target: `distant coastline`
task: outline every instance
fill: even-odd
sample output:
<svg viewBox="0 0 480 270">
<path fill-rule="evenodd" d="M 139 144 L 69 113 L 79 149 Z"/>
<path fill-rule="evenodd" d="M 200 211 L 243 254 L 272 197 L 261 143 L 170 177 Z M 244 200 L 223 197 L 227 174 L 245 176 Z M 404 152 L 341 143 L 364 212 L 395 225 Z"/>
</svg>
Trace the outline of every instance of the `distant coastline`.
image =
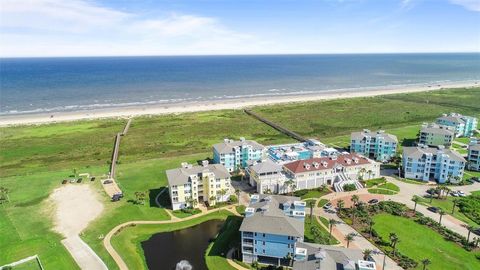
<svg viewBox="0 0 480 270">
<path fill-rule="evenodd" d="M 276 96 L 264 96 L 241 98 L 230 98 L 217 100 L 197 101 L 180 102 L 174 103 L 137 105 L 96 109 L 32 114 L 24 114 L 0 115 L 0 126 L 24 125 L 37 124 L 45 124 L 59 122 L 113 118 L 125 118 L 138 116 L 170 114 L 230 109 L 241 109 L 254 106 L 280 104 L 337 99 L 361 97 L 368 97 L 392 94 L 409 93 L 431 91 L 437 91 L 445 89 L 458 88 L 470 88 L 479 86 L 479 81 L 466 81 L 462 82 L 451 82 L 439 84 L 429 84 L 381 87 L 358 89 L 353 92 L 349 89 L 344 89 L 324 91 L 304 94 Z"/>
</svg>

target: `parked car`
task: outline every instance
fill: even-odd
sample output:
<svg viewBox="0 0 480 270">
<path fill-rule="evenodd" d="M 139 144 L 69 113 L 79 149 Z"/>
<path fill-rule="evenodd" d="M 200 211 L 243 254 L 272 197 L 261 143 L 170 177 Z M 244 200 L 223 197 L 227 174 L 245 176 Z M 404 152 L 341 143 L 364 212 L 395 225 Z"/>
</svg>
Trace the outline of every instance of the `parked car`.
<svg viewBox="0 0 480 270">
<path fill-rule="evenodd" d="M 377 199 L 372 199 L 367 202 L 370 204 L 376 204 L 380 201 Z"/>
<path fill-rule="evenodd" d="M 114 194 L 112 197 L 112 202 L 115 202 L 120 200 L 121 196 L 118 194 Z"/>
<path fill-rule="evenodd" d="M 458 196 L 462 197 L 466 197 L 466 194 L 462 191 L 457 191 L 458 195 Z"/>
<path fill-rule="evenodd" d="M 95 177 L 91 177 L 90 180 L 90 181 L 94 181 L 96 178 Z"/>
<path fill-rule="evenodd" d="M 114 182 L 111 180 L 106 180 L 102 183 L 105 184 L 110 184 Z"/>
<path fill-rule="evenodd" d="M 65 178 L 62 182 L 62 184 L 67 184 L 68 182 L 67 178 L 66 180 Z"/>
<path fill-rule="evenodd" d="M 76 181 L 76 179 L 70 179 L 70 183 L 75 183 Z"/>
<path fill-rule="evenodd" d="M 480 178 L 478 177 L 473 177 L 470 179 L 476 182 L 480 182 Z"/>
<path fill-rule="evenodd" d="M 432 212 L 435 213 L 437 213 L 439 210 L 439 208 L 435 207 L 428 207 L 427 209 Z"/>
<path fill-rule="evenodd" d="M 480 228 L 475 228 L 477 229 L 472 230 L 473 233 L 480 236 Z"/>
<path fill-rule="evenodd" d="M 77 181 L 77 183 L 81 183 L 82 182 L 82 178 L 79 178 Z"/>
<path fill-rule="evenodd" d="M 332 204 L 330 202 L 326 203 L 323 207 L 323 209 L 327 210 L 332 208 Z"/>
<path fill-rule="evenodd" d="M 458 197 L 458 192 L 456 191 L 452 191 L 451 190 L 450 195 L 454 197 Z"/>
</svg>

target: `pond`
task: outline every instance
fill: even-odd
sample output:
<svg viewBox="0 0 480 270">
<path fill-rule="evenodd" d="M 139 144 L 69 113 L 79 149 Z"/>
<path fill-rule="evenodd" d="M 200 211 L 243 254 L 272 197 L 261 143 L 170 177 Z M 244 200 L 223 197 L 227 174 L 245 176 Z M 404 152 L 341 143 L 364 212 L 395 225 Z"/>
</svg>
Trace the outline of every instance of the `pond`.
<svg viewBox="0 0 480 270">
<path fill-rule="evenodd" d="M 187 228 L 170 232 L 166 232 L 154 234 L 147 240 L 141 243 L 148 268 L 152 270 L 174 270 L 178 261 L 187 260 L 193 266 L 193 270 L 208 270 L 204 258 L 205 252 L 210 242 L 218 233 L 225 221 L 220 220 L 210 220 L 194 226 Z"/>
</svg>

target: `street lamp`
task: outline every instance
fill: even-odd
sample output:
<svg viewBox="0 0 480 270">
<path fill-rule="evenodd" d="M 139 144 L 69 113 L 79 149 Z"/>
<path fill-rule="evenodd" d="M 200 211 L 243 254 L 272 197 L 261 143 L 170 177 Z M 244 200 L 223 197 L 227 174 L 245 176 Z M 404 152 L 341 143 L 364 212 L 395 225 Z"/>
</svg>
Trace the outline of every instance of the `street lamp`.
<svg viewBox="0 0 480 270">
<path fill-rule="evenodd" d="M 373 250 L 372 253 L 376 255 L 384 255 L 382 267 L 382 270 L 386 269 L 385 268 L 386 258 L 387 254 L 384 253 L 379 250 Z"/>
<path fill-rule="evenodd" d="M 319 248 L 317 252 L 314 255 L 317 261 L 318 266 L 317 266 L 316 270 L 320 270 L 320 265 L 322 260 L 323 261 L 326 257 L 327 255 L 325 250 L 321 248 Z"/>
</svg>

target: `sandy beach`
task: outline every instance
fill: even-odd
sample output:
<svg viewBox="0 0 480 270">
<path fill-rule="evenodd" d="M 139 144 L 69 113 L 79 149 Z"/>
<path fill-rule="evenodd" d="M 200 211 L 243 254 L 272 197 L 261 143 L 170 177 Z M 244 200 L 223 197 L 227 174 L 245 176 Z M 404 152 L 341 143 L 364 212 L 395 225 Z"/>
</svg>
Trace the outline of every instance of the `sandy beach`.
<svg viewBox="0 0 480 270">
<path fill-rule="evenodd" d="M 0 116 L 0 126 L 43 124 L 59 122 L 94 119 L 113 118 L 121 117 L 125 118 L 146 115 L 155 115 L 205 111 L 231 109 L 240 109 L 254 106 L 325 100 L 361 97 L 368 97 L 392 94 L 421 92 L 426 91 L 438 91 L 443 89 L 475 87 L 479 85 L 476 81 L 470 81 L 466 82 L 445 83 L 432 85 L 421 85 L 394 87 L 389 87 L 366 90 L 357 90 L 353 92 L 350 90 L 338 90 L 324 91 L 313 94 L 256 97 L 239 99 L 230 99 L 190 102 L 148 105 L 140 106 L 118 107 L 101 109 L 78 111 L 50 112 L 52 113 L 8 115 Z"/>
</svg>

